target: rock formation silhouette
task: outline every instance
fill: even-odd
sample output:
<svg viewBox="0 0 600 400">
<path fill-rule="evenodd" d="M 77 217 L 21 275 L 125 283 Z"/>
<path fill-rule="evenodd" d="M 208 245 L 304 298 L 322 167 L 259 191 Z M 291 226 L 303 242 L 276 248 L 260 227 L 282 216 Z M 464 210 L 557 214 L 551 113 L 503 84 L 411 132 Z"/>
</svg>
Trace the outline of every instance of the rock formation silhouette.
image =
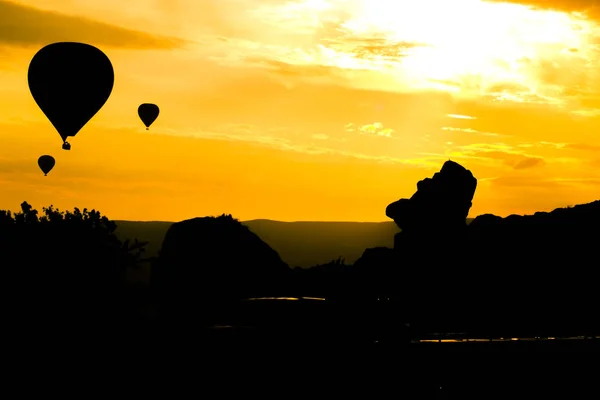
<svg viewBox="0 0 600 400">
<path fill-rule="evenodd" d="M 456 162 L 446 161 L 440 171 L 431 178 L 425 178 L 417 183 L 417 191 L 408 199 L 401 199 L 388 205 L 385 214 L 396 222 L 401 231 L 394 236 L 394 252 L 387 255 L 393 259 L 385 264 L 397 266 L 388 270 L 386 274 L 387 285 L 386 293 L 394 292 L 401 302 L 406 304 L 411 313 L 410 319 L 430 320 L 455 319 L 456 308 L 443 307 L 445 297 L 451 296 L 460 303 L 457 297 L 461 293 L 459 286 L 449 283 L 455 280 L 457 271 L 454 266 L 462 259 L 468 250 L 466 220 L 478 182 L 471 172 Z M 379 250 L 379 260 L 374 260 L 376 264 L 381 264 L 381 256 L 386 253 Z M 396 286 L 391 288 L 389 282 L 395 282 Z M 365 257 L 370 255 L 365 252 Z"/>
<path fill-rule="evenodd" d="M 551 332 L 555 335 L 567 335 L 598 330 L 598 323 L 589 317 L 598 304 L 594 278 L 598 264 L 598 227 L 600 223 L 600 201 L 527 216 L 512 215 L 504 218 L 489 214 L 478 216 L 468 226 L 466 220 L 478 182 L 471 172 L 455 162 L 448 161 L 433 178 L 419 181 L 417 192 L 409 199 L 402 199 L 387 206 L 386 213 L 403 230 L 396 235 L 394 249 L 368 249 L 347 273 L 352 272 L 363 287 L 373 288 L 378 295 L 393 294 L 407 311 L 406 319 L 417 323 L 422 329 L 450 331 L 457 329 L 467 330 L 473 334 L 509 336 L 533 336 Z"/>
<path fill-rule="evenodd" d="M 436 241 L 438 245 L 452 239 L 457 239 L 457 235 L 466 235 L 466 221 L 477 185 L 477 181 L 471 172 L 456 162 L 446 161 L 440 171 L 431 178 L 426 178 L 417 183 L 417 190 L 410 199 L 401 199 L 388 205 L 386 209 L 386 215 L 394 221 L 402 231 L 395 236 L 395 248 L 401 247 L 404 240 L 408 242 L 406 246 L 423 243 L 430 245 L 432 241 Z"/>
<path fill-rule="evenodd" d="M 238 299 L 273 295 L 277 292 L 285 292 L 286 280 L 291 271 L 275 251 L 248 228 L 230 215 L 222 215 L 218 217 L 196 218 L 175 223 L 168 230 L 158 257 L 152 269 L 152 279 L 159 301 L 165 312 L 172 315 L 179 314 L 188 319 L 191 312 L 195 319 L 202 318 L 212 323 L 211 315 L 219 314 L 220 307 Z"/>
</svg>

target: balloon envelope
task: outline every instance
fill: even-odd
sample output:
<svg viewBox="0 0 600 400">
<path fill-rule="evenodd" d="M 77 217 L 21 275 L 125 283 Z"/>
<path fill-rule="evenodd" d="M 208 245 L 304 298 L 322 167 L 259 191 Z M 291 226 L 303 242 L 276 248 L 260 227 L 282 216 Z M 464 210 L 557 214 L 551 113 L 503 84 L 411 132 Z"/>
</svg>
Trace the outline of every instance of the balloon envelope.
<svg viewBox="0 0 600 400">
<path fill-rule="evenodd" d="M 30 63 L 28 71 L 28 83 L 31 94 L 39 107 L 59 133 L 64 142 L 67 137 L 76 135 L 80 130 L 103 106 L 111 94 L 114 83 L 114 71 L 111 63 L 107 56 L 99 49 L 88 44 L 73 42 L 59 42 L 45 46 L 36 53 Z"/>
<path fill-rule="evenodd" d="M 142 103 L 138 108 L 138 114 L 140 118 L 146 127 L 148 129 L 151 124 L 156 120 L 159 114 L 159 108 L 157 105 L 149 103 Z"/>
<path fill-rule="evenodd" d="M 43 155 L 39 157 L 38 161 L 38 165 L 42 172 L 46 175 L 52 170 L 55 165 L 55 158 L 49 155 Z"/>
</svg>

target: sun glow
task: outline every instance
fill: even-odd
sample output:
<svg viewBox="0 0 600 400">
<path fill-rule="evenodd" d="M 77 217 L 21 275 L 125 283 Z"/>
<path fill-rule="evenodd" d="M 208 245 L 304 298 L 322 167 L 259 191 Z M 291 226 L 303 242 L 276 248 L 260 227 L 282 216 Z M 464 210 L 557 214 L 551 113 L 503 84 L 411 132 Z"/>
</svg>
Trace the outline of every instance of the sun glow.
<svg viewBox="0 0 600 400">
<path fill-rule="evenodd" d="M 592 22 L 566 13 L 536 10 L 521 5 L 473 0 L 422 0 L 416 1 L 394 0 L 313 0 L 304 4 L 318 15 L 321 28 L 339 36 L 333 46 L 324 41 L 317 46 L 318 57 L 313 58 L 320 63 L 345 69 L 377 70 L 410 88 L 437 88 L 465 95 L 479 95 L 491 92 L 497 100 L 530 101 L 532 96 L 545 101 L 564 89 L 547 85 L 539 71 L 549 62 L 553 67 L 574 66 L 580 68 L 590 61 L 590 52 L 596 50 L 592 38 L 598 28 Z M 372 43 L 370 50 L 357 53 L 356 42 Z"/>
</svg>

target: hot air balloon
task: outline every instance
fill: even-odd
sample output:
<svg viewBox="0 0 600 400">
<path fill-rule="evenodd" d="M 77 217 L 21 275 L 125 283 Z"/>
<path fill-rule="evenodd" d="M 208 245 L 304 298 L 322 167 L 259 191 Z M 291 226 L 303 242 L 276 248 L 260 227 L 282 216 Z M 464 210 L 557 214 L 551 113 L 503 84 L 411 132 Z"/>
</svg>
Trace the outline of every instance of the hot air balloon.
<svg viewBox="0 0 600 400">
<path fill-rule="evenodd" d="M 55 158 L 49 155 L 43 155 L 39 157 L 38 161 L 38 165 L 40 169 L 41 169 L 45 176 L 52 170 L 55 165 Z"/>
<path fill-rule="evenodd" d="M 144 103 L 138 107 L 138 114 L 140 118 L 146 127 L 146 130 L 148 130 L 150 126 L 157 118 L 159 114 L 159 108 L 156 104 Z"/>
<path fill-rule="evenodd" d="M 36 53 L 29 64 L 28 75 L 29 88 L 34 100 L 61 136 L 64 150 L 70 150 L 70 144 L 66 141 L 67 137 L 76 135 L 81 129 L 103 106 L 110 96 L 114 83 L 114 71 L 111 63 L 107 56 L 99 49 L 88 44 L 73 42 L 59 42 L 45 46 Z"/>
</svg>

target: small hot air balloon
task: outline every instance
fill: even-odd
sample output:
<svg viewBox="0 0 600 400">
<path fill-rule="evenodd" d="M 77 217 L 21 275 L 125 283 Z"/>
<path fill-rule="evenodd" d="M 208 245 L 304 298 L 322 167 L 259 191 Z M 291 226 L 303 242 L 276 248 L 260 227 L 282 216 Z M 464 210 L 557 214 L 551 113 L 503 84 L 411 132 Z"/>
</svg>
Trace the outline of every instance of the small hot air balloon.
<svg viewBox="0 0 600 400">
<path fill-rule="evenodd" d="M 45 176 L 52 170 L 55 165 L 55 158 L 49 155 L 43 155 L 39 157 L 38 161 L 38 165 L 40 169 L 41 169 Z"/>
<path fill-rule="evenodd" d="M 138 114 L 140 118 L 146 127 L 146 130 L 148 130 L 150 126 L 157 118 L 159 114 L 159 108 L 157 105 L 149 103 L 142 103 L 138 108 Z"/>
<path fill-rule="evenodd" d="M 71 145 L 66 141 L 67 137 L 76 135 L 81 129 L 103 106 L 111 94 L 114 83 L 114 71 L 110 60 L 102 51 L 95 47 L 87 44 L 74 42 L 59 42 L 45 46 L 36 53 L 29 64 L 28 75 L 28 82 L 30 91 L 36 103 L 59 133 L 63 141 L 62 149 L 69 150 Z"/>
</svg>

